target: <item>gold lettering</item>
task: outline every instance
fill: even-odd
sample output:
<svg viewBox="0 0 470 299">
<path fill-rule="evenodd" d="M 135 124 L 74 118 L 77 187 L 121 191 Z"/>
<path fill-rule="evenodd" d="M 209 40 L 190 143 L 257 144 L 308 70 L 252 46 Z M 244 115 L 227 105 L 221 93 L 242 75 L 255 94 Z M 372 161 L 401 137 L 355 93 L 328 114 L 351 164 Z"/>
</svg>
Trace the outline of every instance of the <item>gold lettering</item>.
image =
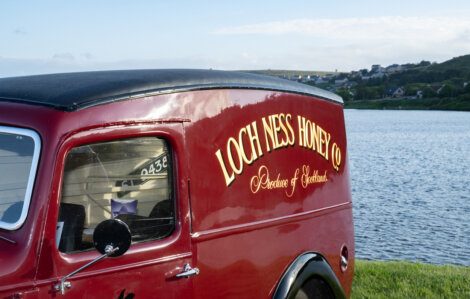
<svg viewBox="0 0 470 299">
<path fill-rule="evenodd" d="M 306 123 L 305 127 L 306 129 L 306 141 L 305 143 L 307 148 L 314 150 L 314 144 L 312 136 L 314 136 L 314 132 L 316 127 L 314 123 L 312 124 L 313 123 L 309 120 L 307 120 Z M 308 134 L 309 132 L 310 134 L 310 135 Z"/>
<path fill-rule="evenodd" d="M 272 115 L 269 117 L 273 119 L 273 121 L 272 122 L 274 127 L 275 133 L 274 135 L 275 139 L 275 145 L 274 149 L 281 147 L 281 144 L 279 143 L 278 134 L 281 130 L 280 119 L 279 115 L 275 114 L 277 115 Z"/>
<path fill-rule="evenodd" d="M 290 122 L 291 122 L 292 117 L 291 114 L 287 114 L 286 117 L 286 125 L 288 129 L 290 134 L 289 133 L 288 140 L 288 145 L 293 146 L 295 142 L 295 134 L 292 126 Z"/>
<path fill-rule="evenodd" d="M 217 157 L 223 172 L 226 184 L 226 186 L 228 186 L 234 181 L 235 177 L 233 172 L 229 175 L 228 173 L 224 162 L 222 156 L 220 149 L 218 150 L 217 151 L 215 155 L 217 156 Z"/>
<path fill-rule="evenodd" d="M 279 113 L 266 116 L 261 118 L 263 128 L 265 144 L 265 148 L 267 152 L 281 148 L 295 145 L 297 141 L 298 146 L 315 152 L 323 157 L 327 161 L 331 160 L 332 167 L 338 172 L 341 164 L 341 150 L 331 137 L 331 134 L 313 121 L 305 117 L 297 115 L 297 133 L 294 129 L 292 114 L 286 113 Z M 227 187 L 231 184 L 237 176 L 243 173 L 245 165 L 252 165 L 259 157 L 263 156 L 263 150 L 257 126 L 257 121 L 253 121 L 240 129 L 237 135 L 227 138 L 226 151 L 218 149 L 215 153 L 221 168 Z M 275 179 L 269 178 L 269 172 L 266 167 L 260 168 L 257 176 L 252 177 L 251 184 L 255 194 L 258 189 L 288 188 L 290 182 L 290 192 L 285 192 L 288 197 L 292 196 L 296 183 L 297 177 L 303 187 L 313 183 L 327 181 L 326 173 L 320 176 L 318 169 L 311 174 L 307 165 L 301 171 L 295 173 L 294 177 L 289 180 L 282 179 L 279 173 Z"/>
<path fill-rule="evenodd" d="M 331 139 L 331 135 L 324 130 L 313 122 L 303 117 L 298 116 L 299 134 L 299 146 L 304 147 L 316 152 L 327 160 L 328 160 L 329 156 L 329 144 Z"/>
<path fill-rule="evenodd" d="M 333 143 L 331 153 L 331 159 L 333 168 L 337 171 L 339 171 L 339 167 L 341 164 L 341 151 L 339 147 L 336 143 Z"/>
<path fill-rule="evenodd" d="M 287 147 L 285 146 L 289 145 L 289 133 L 287 127 L 287 122 L 286 115 L 281 113 L 280 115 L 279 113 L 279 117 L 281 129 L 284 134 L 284 137 L 286 138 L 281 138 L 281 146 L 283 147 Z"/>
<path fill-rule="evenodd" d="M 288 187 L 289 181 L 288 179 L 281 178 L 280 172 L 274 180 L 271 179 L 268 168 L 263 164 L 258 170 L 258 174 L 252 177 L 250 182 L 250 186 L 251 192 L 255 194 L 261 189 L 265 190 L 278 189 L 285 189 Z"/>
<path fill-rule="evenodd" d="M 240 151 L 241 151 L 239 146 L 236 140 L 232 137 L 230 137 L 227 143 L 227 149 L 228 159 L 232 169 L 235 173 L 236 174 L 241 174 L 243 170 L 243 159 Z M 232 152 L 232 148 L 231 144 L 232 144 L 236 151 L 239 164 L 238 166 L 234 163 Z"/>
<path fill-rule="evenodd" d="M 274 148 L 276 143 L 275 142 L 274 132 L 273 128 L 272 119 L 271 117 L 268 117 L 269 121 L 269 126 L 267 123 L 265 118 L 263 117 L 262 119 L 263 127 L 265 135 L 265 138 L 267 150 L 269 153 L 271 150 L 270 144 L 271 142 L 271 146 Z M 271 139 L 269 140 L 268 141 L 268 136 Z"/>
<path fill-rule="evenodd" d="M 252 157 L 253 157 L 252 161 L 247 164 L 250 164 L 261 156 L 263 155 L 262 151 L 258 134 L 256 121 L 255 121 L 251 123 L 251 126 L 249 125 L 245 128 L 247 128 L 248 137 L 250 141 L 251 145 L 251 149 L 253 154 Z M 253 128 L 253 132 L 252 132 L 251 127 L 254 127 Z M 255 146 L 256 144 L 256 148 L 255 150 Z"/>
<path fill-rule="evenodd" d="M 326 160 L 329 160 L 329 155 L 328 157 L 329 151 L 329 145 L 331 138 L 331 134 L 326 132 L 327 131 L 323 131 L 325 136 L 324 141 L 325 148 L 324 149 L 324 156 Z"/>
<path fill-rule="evenodd" d="M 295 172 L 293 177 L 291 179 L 291 190 L 289 194 L 287 191 L 285 192 L 286 196 L 290 198 L 293 195 L 296 188 L 296 184 L 298 177 L 299 172 L 299 168 L 297 168 Z"/>
<path fill-rule="evenodd" d="M 314 126 L 311 132 L 312 144 L 312 150 L 316 150 L 318 153 L 320 149 L 320 141 L 322 128 L 319 126 L 314 124 Z"/>
<path fill-rule="evenodd" d="M 303 188 L 306 188 L 308 185 L 318 183 L 323 183 L 328 181 L 327 175 L 327 171 L 325 170 L 324 174 L 320 176 L 318 170 L 314 170 L 311 174 L 310 171 L 310 166 L 306 165 L 303 165 L 302 169 L 301 184 Z"/>
<path fill-rule="evenodd" d="M 304 147 L 306 147 L 306 132 L 305 123 L 306 121 L 304 117 L 298 116 L 298 124 L 299 142 L 299 146 Z"/>
<path fill-rule="evenodd" d="M 252 152 L 250 159 L 248 159 L 247 155 L 246 155 L 243 143 L 243 134 L 247 134 L 247 130 L 246 128 L 242 128 L 239 132 L 238 142 L 240 151 L 241 151 L 241 155 L 243 159 L 244 162 L 248 164 L 248 165 L 252 163 L 254 159 L 252 156 L 256 154 Z"/>
</svg>

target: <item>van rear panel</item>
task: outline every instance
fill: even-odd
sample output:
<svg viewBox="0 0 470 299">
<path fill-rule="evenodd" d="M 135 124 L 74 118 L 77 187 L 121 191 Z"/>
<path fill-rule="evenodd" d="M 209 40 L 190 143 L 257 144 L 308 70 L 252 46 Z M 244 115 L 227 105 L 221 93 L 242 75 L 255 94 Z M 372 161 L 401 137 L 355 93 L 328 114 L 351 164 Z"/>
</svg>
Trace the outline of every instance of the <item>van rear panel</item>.
<svg viewBox="0 0 470 299">
<path fill-rule="evenodd" d="M 304 95 L 276 92 L 244 90 L 227 90 L 204 93 L 204 102 L 218 101 L 226 104 L 220 111 L 186 124 L 186 143 L 189 154 L 189 170 L 191 197 L 192 234 L 199 267 L 208 275 L 197 277 L 195 293 L 200 296 L 232 295 L 236 297 L 244 293 L 253 294 L 253 298 L 266 296 L 272 294 L 280 273 L 302 252 L 316 252 L 325 257 L 348 293 L 352 275 L 352 264 L 344 274 L 340 269 L 340 253 L 343 245 L 347 246 L 351 257 L 354 250 L 351 205 L 346 137 L 342 104 L 327 100 Z M 212 275 L 224 275 L 235 272 L 240 281 L 227 281 L 227 286 L 209 287 Z M 262 281 L 261 285 L 249 282 Z M 214 252 L 222 253 L 214 257 Z"/>
</svg>

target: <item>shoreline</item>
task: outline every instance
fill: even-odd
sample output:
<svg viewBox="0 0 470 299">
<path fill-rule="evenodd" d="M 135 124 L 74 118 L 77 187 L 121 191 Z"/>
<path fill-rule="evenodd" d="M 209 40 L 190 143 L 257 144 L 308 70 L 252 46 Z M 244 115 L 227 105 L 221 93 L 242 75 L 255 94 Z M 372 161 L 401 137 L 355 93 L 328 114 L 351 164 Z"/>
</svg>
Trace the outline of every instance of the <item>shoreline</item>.
<svg viewBox="0 0 470 299">
<path fill-rule="evenodd" d="M 344 103 L 344 109 L 359 109 L 382 110 L 429 110 L 452 111 L 459 111 L 470 112 L 470 100 L 464 100 L 456 98 L 448 98 L 440 99 L 442 98 L 420 99 L 410 99 L 403 98 L 399 99 L 383 99 L 373 100 L 349 101 Z"/>
</svg>

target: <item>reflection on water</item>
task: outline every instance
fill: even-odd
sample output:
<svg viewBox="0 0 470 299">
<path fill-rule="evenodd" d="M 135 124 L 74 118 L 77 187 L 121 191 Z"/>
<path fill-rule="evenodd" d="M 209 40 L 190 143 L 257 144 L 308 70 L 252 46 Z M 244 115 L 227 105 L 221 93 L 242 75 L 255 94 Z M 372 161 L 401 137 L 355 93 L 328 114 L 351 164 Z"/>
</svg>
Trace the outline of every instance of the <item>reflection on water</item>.
<svg viewBox="0 0 470 299">
<path fill-rule="evenodd" d="M 345 114 L 347 127 L 354 211 L 356 246 L 356 257 L 368 259 L 402 259 L 441 264 L 445 263 L 460 264 L 470 266 L 470 112 L 420 111 L 394 111 L 346 110 Z"/>
</svg>

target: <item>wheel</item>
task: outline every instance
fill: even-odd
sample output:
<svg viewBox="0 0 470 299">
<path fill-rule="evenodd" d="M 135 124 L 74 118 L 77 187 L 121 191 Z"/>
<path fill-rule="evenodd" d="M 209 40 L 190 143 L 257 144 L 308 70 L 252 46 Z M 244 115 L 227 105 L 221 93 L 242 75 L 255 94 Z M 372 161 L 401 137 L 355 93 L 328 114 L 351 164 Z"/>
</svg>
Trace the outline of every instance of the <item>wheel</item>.
<svg viewBox="0 0 470 299">
<path fill-rule="evenodd" d="M 304 283 L 296 294 L 295 299 L 336 299 L 331 289 L 327 283 L 323 280 L 319 278 L 313 278 Z"/>
</svg>

